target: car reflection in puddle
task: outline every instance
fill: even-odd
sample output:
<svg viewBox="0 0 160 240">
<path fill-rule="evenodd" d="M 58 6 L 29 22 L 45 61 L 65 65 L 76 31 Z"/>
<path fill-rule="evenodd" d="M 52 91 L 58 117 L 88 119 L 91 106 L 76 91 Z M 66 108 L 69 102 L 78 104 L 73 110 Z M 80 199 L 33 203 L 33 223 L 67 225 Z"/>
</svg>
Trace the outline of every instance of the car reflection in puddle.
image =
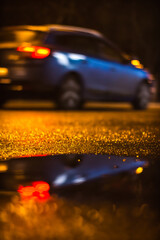
<svg viewBox="0 0 160 240">
<path fill-rule="evenodd" d="M 103 155 L 71 154 L 67 155 L 39 156 L 10 159 L 7 161 L 0 161 L 0 197 L 1 201 L 0 210 L 0 235 L 4 240 L 21 239 L 49 239 L 64 239 L 90 239 L 94 240 L 101 239 L 118 239 L 129 239 L 132 235 L 134 240 L 143 239 L 151 239 L 155 240 L 159 239 L 159 213 L 159 182 L 155 176 L 159 176 L 159 165 L 153 166 L 148 166 L 148 161 L 137 159 L 134 157 L 126 157 Z M 131 196 L 129 193 L 131 189 Z"/>
<path fill-rule="evenodd" d="M 148 164 L 146 160 L 140 160 L 134 157 L 125 157 L 104 155 L 84 154 L 61 154 L 63 155 L 43 156 L 37 156 L 16 158 L 3 161 L 0 162 L 0 190 L 3 191 L 12 191 L 10 192 L 18 191 L 22 197 L 36 197 L 40 199 L 48 197 L 49 192 L 61 194 L 61 193 L 66 191 L 70 194 L 73 190 L 84 189 L 87 187 L 90 191 L 94 191 L 95 187 L 99 189 L 103 186 L 103 190 L 119 186 L 121 181 L 123 183 L 125 178 L 129 186 L 129 179 L 135 180 L 137 175 L 139 175 Z"/>
</svg>

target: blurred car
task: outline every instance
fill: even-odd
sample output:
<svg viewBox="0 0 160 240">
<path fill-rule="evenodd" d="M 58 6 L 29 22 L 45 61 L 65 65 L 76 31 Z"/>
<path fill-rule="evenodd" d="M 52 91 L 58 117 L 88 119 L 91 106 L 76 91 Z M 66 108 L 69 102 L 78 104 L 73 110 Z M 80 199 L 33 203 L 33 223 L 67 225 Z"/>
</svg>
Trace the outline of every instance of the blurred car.
<svg viewBox="0 0 160 240">
<path fill-rule="evenodd" d="M 150 100 L 151 89 L 153 81 L 150 74 L 145 70 L 138 60 L 134 60 L 130 61 L 115 45 L 108 40 L 100 33 L 96 31 L 84 28 L 56 25 L 45 25 L 41 26 L 24 26 L 6 27 L 1 30 L 0 35 L 0 107 L 8 100 L 16 98 L 43 99 L 49 99 L 55 101 L 57 106 L 63 109 L 78 109 L 87 101 L 126 101 L 131 102 L 134 108 L 139 109 L 146 109 Z"/>
</svg>

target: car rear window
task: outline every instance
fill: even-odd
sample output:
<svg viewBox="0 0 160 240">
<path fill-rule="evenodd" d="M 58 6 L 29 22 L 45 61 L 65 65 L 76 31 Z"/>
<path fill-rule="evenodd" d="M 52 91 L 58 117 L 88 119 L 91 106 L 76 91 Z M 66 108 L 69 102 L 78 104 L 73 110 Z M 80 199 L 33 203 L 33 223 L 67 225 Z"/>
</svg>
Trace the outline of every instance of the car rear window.
<svg viewBox="0 0 160 240">
<path fill-rule="evenodd" d="M 0 43 L 8 43 L 12 42 L 16 43 L 29 42 L 38 42 L 42 41 L 45 37 L 45 33 L 40 31 L 36 31 L 22 30 L 11 30 L 7 31 L 8 30 L 0 32 Z"/>
</svg>

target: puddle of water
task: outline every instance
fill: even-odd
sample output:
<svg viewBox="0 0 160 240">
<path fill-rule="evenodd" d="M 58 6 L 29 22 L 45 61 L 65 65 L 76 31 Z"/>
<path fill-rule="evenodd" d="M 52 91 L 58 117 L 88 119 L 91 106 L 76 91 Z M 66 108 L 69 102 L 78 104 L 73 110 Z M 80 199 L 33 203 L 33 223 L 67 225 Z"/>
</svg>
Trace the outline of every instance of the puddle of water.
<svg viewBox="0 0 160 240">
<path fill-rule="evenodd" d="M 104 155 L 84 154 L 70 154 L 66 155 L 64 154 L 62 155 L 44 156 L 26 157 L 11 159 L 7 161 L 0 161 L 0 188 L 6 189 L 8 190 L 17 189 L 18 185 L 22 185 L 28 182 L 33 181 L 47 181 L 54 189 L 67 186 L 83 184 L 89 181 L 95 180 L 104 177 L 108 178 L 114 175 L 119 175 L 124 173 L 135 174 L 139 174 L 143 172 L 143 168 L 147 165 L 146 161 L 137 159 L 134 157 L 125 157 Z"/>
</svg>

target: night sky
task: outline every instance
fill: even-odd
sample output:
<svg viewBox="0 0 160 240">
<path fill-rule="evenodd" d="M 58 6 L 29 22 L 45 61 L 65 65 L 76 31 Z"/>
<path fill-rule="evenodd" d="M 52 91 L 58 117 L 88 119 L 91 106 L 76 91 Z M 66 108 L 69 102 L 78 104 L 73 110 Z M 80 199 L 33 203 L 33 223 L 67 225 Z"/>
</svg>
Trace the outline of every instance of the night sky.
<svg viewBox="0 0 160 240">
<path fill-rule="evenodd" d="M 0 23 L 1 27 L 8 25 L 16 25 L 31 24 L 35 25 L 48 24 L 58 24 L 71 25 L 92 28 L 100 31 L 107 37 L 119 46 L 123 50 L 132 56 L 136 56 L 141 60 L 145 67 L 155 74 L 156 78 L 160 80 L 160 62 L 159 58 L 160 52 L 160 48 L 159 44 L 160 40 L 158 35 L 159 31 L 159 10 L 157 1 L 143 1 L 133 0 L 129 1 L 125 0 L 101 0 L 97 1 L 83 0 L 38 0 L 2 0 L 0 11 L 0 17 L 1 15 Z"/>
</svg>

